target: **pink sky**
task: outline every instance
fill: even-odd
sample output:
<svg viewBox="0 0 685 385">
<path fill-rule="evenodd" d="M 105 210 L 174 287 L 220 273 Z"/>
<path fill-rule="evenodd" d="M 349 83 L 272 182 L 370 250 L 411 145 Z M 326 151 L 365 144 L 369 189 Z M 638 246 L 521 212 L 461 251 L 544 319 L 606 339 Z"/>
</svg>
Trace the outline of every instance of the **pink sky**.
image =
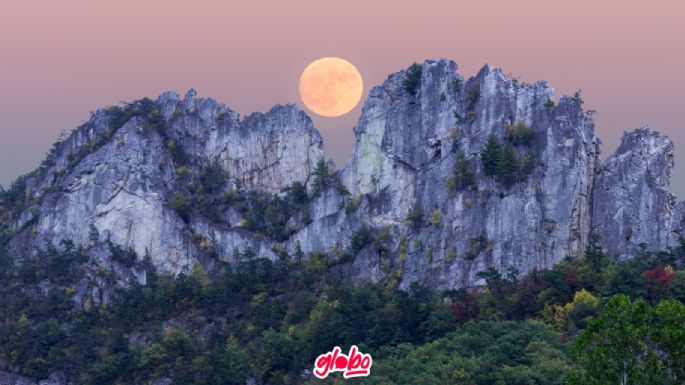
<svg viewBox="0 0 685 385">
<path fill-rule="evenodd" d="M 623 131 L 647 125 L 669 135 L 676 145 L 676 168 L 673 179 L 673 192 L 685 198 L 685 135 L 681 113 L 685 83 L 685 0 L 584 0 L 422 1 L 386 0 L 343 1 L 317 0 L 266 1 L 84 0 L 65 1 L 1 0 L 0 11 L 0 183 L 6 185 L 17 176 L 36 167 L 60 131 L 73 129 L 98 107 L 174 90 L 182 94 L 190 87 L 197 88 L 199 96 L 216 98 L 242 114 L 269 109 L 275 103 L 297 102 L 303 109 L 297 93 L 300 72 L 311 60 L 324 56 L 341 56 L 358 66 L 367 88 L 381 83 L 390 73 L 427 58 L 446 57 L 458 62 L 461 74 L 472 75 L 487 62 L 526 81 L 549 80 L 561 96 L 582 88 L 586 108 L 599 110 L 596 120 L 604 157 L 613 152 Z M 315 125 L 323 134 L 328 154 L 342 167 L 353 144 L 352 129 L 361 113 L 359 107 L 341 118 L 314 118 Z"/>
</svg>

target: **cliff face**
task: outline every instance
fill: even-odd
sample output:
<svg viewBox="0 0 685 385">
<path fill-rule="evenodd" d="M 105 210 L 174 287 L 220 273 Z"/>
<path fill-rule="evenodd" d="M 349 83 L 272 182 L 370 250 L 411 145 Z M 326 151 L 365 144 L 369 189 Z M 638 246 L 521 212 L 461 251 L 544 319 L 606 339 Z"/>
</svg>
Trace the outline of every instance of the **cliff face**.
<svg viewBox="0 0 685 385">
<path fill-rule="evenodd" d="M 676 198 L 668 191 L 673 161 L 673 144 L 667 137 L 647 128 L 642 128 L 629 133 L 624 133 L 621 144 L 615 153 L 607 159 L 597 179 L 594 195 L 593 216 L 593 232 L 599 236 L 602 244 L 610 254 L 625 258 L 629 257 L 644 249 L 650 251 L 658 250 L 677 245 L 683 219 L 683 204 L 676 204 Z"/>
<path fill-rule="evenodd" d="M 104 263 L 112 263 L 112 244 L 135 251 L 140 261 L 146 255 L 159 270 L 174 273 L 187 272 L 196 261 L 211 269 L 220 261 L 234 261 L 236 250 L 250 250 L 272 260 L 285 253 L 322 251 L 339 260 L 339 265 L 353 280 L 387 280 L 404 287 L 417 280 L 435 288 L 452 288 L 478 284 L 475 274 L 491 266 L 502 271 L 513 268 L 523 273 L 581 255 L 595 233 L 610 254 L 628 256 L 642 246 L 654 251 L 677 244 L 683 209 L 668 192 L 673 144 L 664 136 L 645 128 L 625 135 L 620 149 L 601 166 L 592 117 L 583 111 L 580 97 L 562 97 L 555 105 L 553 91 L 548 83 L 522 84 L 487 65 L 467 81 L 456 72 L 456 63 L 441 58 L 393 74 L 380 86 L 372 88 L 355 131 L 355 148 L 347 165 L 316 190 L 312 176 L 318 159 L 323 156 L 322 139 L 305 113 L 290 104 L 240 119 L 237 113 L 212 100 L 197 98 L 192 89 L 182 100 L 175 93 L 164 93 L 155 101 L 127 110 L 131 116 L 102 109 L 61 143 L 26 184 L 26 204 L 3 218 L 12 235 L 8 248 L 18 257 L 66 238 L 86 247 Z M 221 191 L 250 191 L 260 196 L 283 196 L 295 181 L 304 183 L 310 194 L 304 213 L 288 215 L 284 236 L 274 238 L 244 225 L 246 211 L 227 203 L 209 219 L 206 211 L 191 208 L 179 213 L 179 197 L 193 198 L 203 193 L 195 188 L 208 165 L 218 164 L 229 177 Z M 497 158 L 495 176 L 480 154 L 494 137 L 511 162 Z M 123 276 L 143 282 L 146 276 L 139 270 L 119 266 Z M 119 116 L 124 125 L 116 128 L 112 116 Z"/>
<path fill-rule="evenodd" d="M 393 244 L 391 255 L 400 255 L 400 248 L 406 248 L 406 261 L 397 261 L 395 269 L 402 270 L 403 282 L 428 281 L 439 287 L 454 287 L 476 284 L 475 274 L 489 267 L 505 270 L 512 267 L 521 272 L 550 266 L 567 256 L 576 256 L 583 252 L 587 244 L 590 220 L 590 198 L 599 153 L 592 121 L 584 115 L 577 101 L 565 97 L 554 108 L 547 102 L 553 98 L 553 90 L 545 81 L 526 86 L 506 78 L 500 71 L 486 65 L 475 78 L 465 81 L 455 73 L 455 62 L 439 60 L 426 62 L 422 67 L 420 84 L 414 96 L 406 90 L 406 72 L 395 73 L 380 87 L 372 89 L 356 132 L 357 141 L 352 158 L 343 172 L 343 179 L 350 192 L 381 201 L 381 206 L 361 215 L 376 226 L 392 226 L 397 242 Z M 536 163 L 529 175 L 519 182 L 508 186 L 485 174 L 479 154 L 491 134 L 505 143 L 505 126 L 522 122 L 534 130 L 531 144 L 516 149 L 521 155 L 530 151 Z M 474 174 L 474 184 L 460 191 L 451 191 L 449 184 L 459 153 L 463 153 Z M 405 224 L 411 210 L 424 212 L 425 218 L 417 227 Z"/>
<path fill-rule="evenodd" d="M 165 93 L 158 98 L 153 107 L 161 115 L 157 124 L 165 127 L 163 135 L 144 117 L 134 116 L 114 132 L 107 110 L 99 110 L 64 142 L 59 145 L 47 167 L 29 181 L 26 193 L 32 205 L 13 224 L 13 229 L 22 229 L 27 222 L 36 222 L 15 236 L 9 246 L 19 256 L 51 244 L 58 246 L 61 240 L 72 240 L 78 245 L 92 245 L 94 254 L 107 262 L 109 251 L 105 244 L 119 245 L 125 250 L 131 249 L 140 257 L 149 255 L 157 269 L 174 273 L 188 271 L 202 254 L 198 244 L 192 237 L 195 232 L 207 234 L 214 229 L 219 245 L 226 248 L 222 254 L 228 255 L 234 247 L 249 248 L 268 257 L 274 257 L 269 243 L 246 231 L 228 231 L 224 227 L 212 229 L 205 217 L 194 215 L 186 222 L 171 208 L 175 182 L 184 174 L 194 177 L 208 163 L 218 161 L 231 177 L 232 185 L 267 191 L 277 191 L 296 180 L 306 182 L 317 159 L 323 155 L 321 138 L 307 115 L 292 105 L 275 107 L 267 113 L 255 113 L 240 121 L 236 113 L 210 99 L 196 99 L 192 89 L 182 101 L 173 93 Z"/>
<path fill-rule="evenodd" d="M 160 96 L 157 101 L 163 118 L 167 123 L 171 138 L 192 158 L 200 163 L 217 159 L 232 179 L 240 184 L 245 188 L 276 192 L 296 181 L 307 181 L 317 160 L 323 156 L 323 142 L 318 132 L 313 128 L 311 120 L 304 112 L 291 105 L 273 107 L 268 113 L 254 113 L 239 121 L 238 114 L 211 99 L 198 99 L 194 90 L 190 90 L 181 102 L 175 93 L 166 93 Z"/>
</svg>

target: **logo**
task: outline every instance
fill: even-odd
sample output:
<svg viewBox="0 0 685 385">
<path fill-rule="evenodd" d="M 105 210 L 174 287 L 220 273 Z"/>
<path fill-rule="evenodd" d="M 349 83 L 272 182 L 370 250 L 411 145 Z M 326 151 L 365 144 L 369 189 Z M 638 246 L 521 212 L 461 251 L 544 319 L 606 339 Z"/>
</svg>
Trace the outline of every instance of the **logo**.
<svg viewBox="0 0 685 385">
<path fill-rule="evenodd" d="M 360 353 L 356 345 L 352 345 L 347 356 L 341 353 L 341 348 L 337 346 L 330 352 L 321 355 L 316 359 L 313 373 L 317 378 L 322 379 L 326 378 L 331 372 L 342 372 L 345 379 L 357 377 L 364 377 L 369 375 L 372 364 L 372 357 L 368 354 L 364 354 Z"/>
</svg>

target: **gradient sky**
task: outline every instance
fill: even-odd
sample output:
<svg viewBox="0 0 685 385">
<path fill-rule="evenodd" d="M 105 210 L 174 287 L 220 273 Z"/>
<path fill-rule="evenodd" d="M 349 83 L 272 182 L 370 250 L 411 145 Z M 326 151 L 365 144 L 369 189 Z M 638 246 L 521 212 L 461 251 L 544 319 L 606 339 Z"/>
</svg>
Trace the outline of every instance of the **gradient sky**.
<svg viewBox="0 0 685 385">
<path fill-rule="evenodd" d="M 685 85 L 685 1 L 681 0 L 515 0 L 490 1 L 318 0 L 232 0 L 228 1 L 124 0 L 76 0 L 72 1 L 0 0 L 0 183 L 6 185 L 17 176 L 35 168 L 61 131 L 72 129 L 88 118 L 89 112 L 101 106 L 175 90 L 182 95 L 193 86 L 201 97 L 213 97 L 242 114 L 267 110 L 275 103 L 295 102 L 303 108 L 298 96 L 298 75 L 310 61 L 323 56 L 341 56 L 358 66 L 367 89 L 382 82 L 390 73 L 427 58 L 446 57 L 458 62 L 462 75 L 471 76 L 487 62 L 527 82 L 549 79 L 559 96 L 582 88 L 586 108 L 596 110 L 597 133 L 602 139 L 603 159 L 615 150 L 623 131 L 648 125 L 670 136 L 677 146 L 672 191 L 685 199 L 685 137 L 682 108 Z M 314 117 L 314 123 L 324 137 L 327 153 L 342 167 L 349 156 L 353 141 L 352 129 L 360 115 L 360 106 L 341 118 Z"/>
</svg>

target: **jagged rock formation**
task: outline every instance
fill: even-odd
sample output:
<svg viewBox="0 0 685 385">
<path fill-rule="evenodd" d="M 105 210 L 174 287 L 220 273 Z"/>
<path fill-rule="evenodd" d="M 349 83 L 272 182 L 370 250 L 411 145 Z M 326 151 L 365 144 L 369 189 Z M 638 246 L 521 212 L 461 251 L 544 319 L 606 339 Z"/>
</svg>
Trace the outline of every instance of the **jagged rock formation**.
<svg viewBox="0 0 685 385">
<path fill-rule="evenodd" d="M 317 160 L 323 156 L 323 142 L 318 132 L 313 128 L 311 120 L 304 112 L 291 105 L 277 105 L 266 113 L 254 113 L 240 120 L 238 114 L 211 99 L 197 99 L 195 91 L 190 89 L 182 102 L 175 93 L 164 93 L 158 98 L 157 103 L 165 120 L 169 122 L 170 135 L 191 157 L 206 160 L 218 159 L 230 176 L 247 188 L 276 192 L 296 181 L 307 181 Z"/>
<path fill-rule="evenodd" d="M 524 86 L 508 79 L 498 70 L 486 65 L 476 77 L 464 82 L 455 72 L 456 66 L 452 61 L 427 61 L 423 66 L 420 87 L 414 96 L 404 88 L 404 72 L 392 75 L 385 84 L 372 90 L 356 132 L 357 142 L 353 156 L 344 172 L 346 185 L 352 193 L 386 197 L 385 212 L 370 213 L 370 220 L 381 226 L 390 224 L 401 230 L 409 211 L 418 208 L 426 214 L 440 216 L 439 223 L 423 222 L 417 231 L 404 233 L 408 243 L 407 260 L 400 267 L 409 282 L 427 277 L 435 284 L 446 287 L 475 284 L 475 273 L 489 267 L 504 269 L 511 267 L 524 271 L 550 266 L 565 257 L 581 254 L 586 245 L 589 226 L 589 201 L 598 153 L 592 122 L 583 113 L 578 102 L 563 97 L 558 106 L 549 108 L 544 104 L 553 97 L 553 91 L 546 81 Z M 536 167 L 525 181 L 507 188 L 484 174 L 479 154 L 490 133 L 503 140 L 505 125 L 521 121 L 533 128 L 534 138 L 531 149 L 545 167 Z M 450 193 L 448 183 L 458 151 L 462 151 L 474 166 L 476 184 L 461 192 Z"/>
<path fill-rule="evenodd" d="M 655 251 L 678 244 L 683 217 L 683 205 L 676 204 L 676 198 L 668 190 L 673 161 L 673 144 L 668 138 L 646 127 L 624 134 L 621 144 L 615 153 L 605 163 L 597 179 L 594 195 L 593 216 L 593 232 L 599 236 L 602 244 L 610 254 L 625 258 L 635 254 L 642 250 Z"/>
<path fill-rule="evenodd" d="M 672 163 L 672 144 L 665 136 L 643 129 L 627 135 L 617 153 L 600 166 L 598 144 L 591 115 L 583 111 L 580 97 L 563 97 L 554 105 L 554 91 L 548 83 L 522 84 L 488 65 L 468 81 L 458 74 L 456 63 L 439 58 L 391 75 L 382 85 L 371 89 L 355 133 L 355 149 L 347 165 L 319 190 L 314 188 L 312 173 L 322 153 L 322 139 L 305 113 L 292 106 L 277 106 L 265 114 L 253 114 L 241 120 L 236 113 L 210 99 L 197 99 L 192 89 L 182 101 L 175 93 L 163 93 L 156 101 L 141 106 L 118 128 L 113 125 L 112 110 L 100 110 L 61 144 L 27 183 L 25 207 L 4 216 L 13 235 L 8 247 L 18 257 L 66 238 L 89 247 L 100 260 L 111 262 L 112 244 L 135 251 L 139 259 L 146 254 L 159 270 L 174 273 L 187 272 L 196 261 L 210 269 L 219 261 L 235 261 L 235 250 L 252 250 L 258 255 L 273 259 L 302 250 L 305 254 L 318 251 L 328 253 L 353 280 L 388 281 L 404 287 L 417 280 L 435 288 L 452 288 L 479 284 L 476 273 L 491 266 L 503 271 L 513 267 L 521 273 L 552 266 L 563 258 L 581 256 L 593 234 L 599 235 L 608 253 L 629 257 L 641 243 L 654 250 L 677 244 L 683 209 L 667 191 Z M 234 192 L 249 190 L 264 195 L 283 195 L 295 180 L 306 185 L 311 197 L 302 212 L 290 215 L 279 239 L 245 226 L 244 212 L 230 203 Z M 198 196 L 196 186 L 204 169 L 216 161 L 228 175 L 226 209 L 210 218 L 204 211 L 190 207 L 180 215 L 176 199 Z M 515 165 L 509 179 L 490 176 L 480 156 L 490 136 L 503 143 Z M 474 182 L 454 187 L 455 169 L 468 168 Z M 121 267 L 122 276 L 144 282 L 145 274 L 140 269 Z M 527 140 L 518 140 L 511 132 L 519 126 L 531 131 Z"/>
<path fill-rule="evenodd" d="M 231 176 L 234 184 L 267 191 L 277 191 L 296 180 L 306 182 L 318 158 L 323 156 L 321 136 L 313 128 L 309 117 L 293 105 L 277 106 L 267 113 L 255 113 L 240 121 L 236 113 L 210 99 L 194 99 L 195 92 L 191 90 L 182 101 L 173 93 L 162 94 L 154 103 L 165 123 L 164 135 L 160 135 L 143 117 L 133 117 L 114 133 L 106 110 L 99 110 L 64 142 L 60 144 L 42 172 L 28 183 L 27 193 L 34 206 L 20 215 L 14 226 L 20 228 L 33 219 L 35 224 L 14 239 L 10 247 L 19 254 L 51 243 L 57 245 L 61 239 L 70 239 L 80 245 L 107 241 L 127 249 L 132 248 L 139 256 L 150 255 L 155 266 L 162 270 L 176 273 L 188 270 L 201 253 L 188 228 L 207 229 L 206 220 L 198 216 L 188 225 L 170 207 L 172 188 L 180 167 L 185 167 L 188 174 L 196 175 L 204 164 L 217 160 Z M 244 231 L 226 232 L 216 228 L 218 242 L 232 250 L 234 245 L 249 247 L 267 257 L 274 257 L 267 243 Z M 178 166 L 174 159 L 178 147 L 183 149 L 183 166 Z M 108 251 L 95 248 L 93 252 L 104 259 Z"/>
</svg>

